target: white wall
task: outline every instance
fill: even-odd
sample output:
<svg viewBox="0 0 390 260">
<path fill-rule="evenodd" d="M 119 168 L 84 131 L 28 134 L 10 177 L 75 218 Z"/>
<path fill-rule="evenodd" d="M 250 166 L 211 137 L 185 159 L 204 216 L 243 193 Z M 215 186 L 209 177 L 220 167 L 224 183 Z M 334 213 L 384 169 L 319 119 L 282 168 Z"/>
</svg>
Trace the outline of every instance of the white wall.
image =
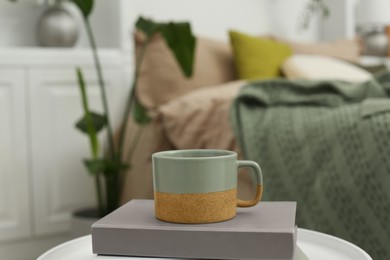
<svg viewBox="0 0 390 260">
<path fill-rule="evenodd" d="M 299 26 L 305 6 L 308 0 L 268 0 L 268 9 L 270 14 L 269 19 L 270 26 L 274 35 L 296 41 L 329 41 L 344 38 L 353 38 L 355 35 L 355 7 L 357 0 L 325 0 L 329 7 L 330 11 L 330 15 L 327 17 L 323 17 L 319 15 L 314 16 L 312 22 L 307 30 L 299 30 Z"/>
<path fill-rule="evenodd" d="M 4 0 L 0 0 L 0 30 L 1 34 L 0 39 L 0 47 L 7 46 L 36 46 L 35 27 L 36 21 L 42 9 L 28 1 L 22 1 L 19 3 L 12 3 L 8 1 Z"/>
<path fill-rule="evenodd" d="M 271 33 L 276 36 L 287 39 L 291 40 L 300 41 L 317 41 L 320 37 L 321 33 L 320 28 L 320 20 L 318 16 L 314 16 L 311 22 L 309 27 L 302 31 L 301 25 L 302 17 L 305 7 L 307 0 L 270 0 L 266 2 L 269 15 L 269 20 Z"/>
<path fill-rule="evenodd" d="M 37 46 L 36 31 L 37 22 L 40 15 L 44 8 L 32 0 L 20 0 L 13 4 L 7 0 L 0 0 L 0 47 L 33 47 Z M 91 19 L 99 47 L 120 47 L 119 25 L 120 21 L 119 12 L 119 0 L 97 0 Z M 68 8 L 80 24 L 80 37 L 77 46 L 82 47 L 88 46 L 86 35 L 78 10 L 70 4 L 67 4 Z"/>
<path fill-rule="evenodd" d="M 328 40 L 334 40 L 342 38 L 351 38 L 355 37 L 356 31 L 355 24 L 356 6 L 357 0 L 342 0 L 344 1 L 336 0 L 326 0 L 326 1 L 330 7 L 330 14 L 328 18 L 323 19 L 321 35 L 321 39 Z M 390 9 L 389 12 L 390 15 Z"/>
<path fill-rule="evenodd" d="M 123 20 L 122 21 L 125 26 L 122 29 L 124 35 L 130 35 L 136 18 L 140 15 L 160 21 L 179 20 L 183 20 L 190 21 L 193 29 L 196 34 L 212 37 L 218 39 L 227 40 L 227 31 L 232 28 L 255 34 L 267 33 L 268 29 L 268 17 L 265 7 L 266 0 L 171 0 L 139 0 L 135 1 L 127 0 L 121 0 Z M 122 40 L 122 45 L 128 48 L 132 45 L 130 37 L 125 36 Z"/>
<path fill-rule="evenodd" d="M 225 40 L 227 39 L 227 30 L 232 28 L 241 30 L 248 33 L 257 34 L 270 33 L 277 36 L 292 40 L 301 41 L 308 41 L 331 40 L 336 38 L 349 37 L 354 34 L 354 21 L 353 19 L 354 9 L 351 3 L 357 0 L 326 0 L 331 6 L 331 16 L 327 19 L 322 20 L 319 16 L 315 16 L 310 25 L 306 30 L 299 30 L 299 23 L 306 4 L 308 0 L 121 0 L 121 6 L 122 26 L 121 31 L 122 37 L 121 44 L 124 49 L 131 49 L 131 32 L 136 18 L 140 15 L 162 21 L 167 20 L 186 20 L 190 21 L 195 33 Z"/>
<path fill-rule="evenodd" d="M 241 0 L 195 0 L 147 0 L 133 1 L 123 0 L 129 2 L 128 6 L 135 16 L 141 15 L 158 20 L 185 20 L 190 21 L 196 33 L 221 39 L 227 39 L 227 29 L 234 28 L 244 30 L 250 33 L 258 33 L 262 32 L 268 28 L 266 11 L 264 7 L 265 0 L 245 0 L 245 2 Z"/>
<path fill-rule="evenodd" d="M 121 47 L 127 52 L 132 50 L 131 32 L 136 18 L 141 15 L 158 20 L 189 20 L 196 33 L 225 40 L 227 39 L 227 30 L 232 28 L 254 34 L 271 33 L 288 39 L 304 41 L 315 41 L 321 39 L 332 39 L 351 34 L 351 27 L 344 27 L 346 20 L 353 23 L 353 8 L 351 3 L 358 0 L 325 0 L 334 5 L 330 18 L 325 20 L 322 28 L 319 19 L 315 19 L 307 31 L 298 31 L 299 17 L 307 0 L 96 0 L 96 6 L 91 19 L 97 39 L 98 45 L 102 47 Z M 33 46 L 37 45 L 35 36 L 36 22 L 43 7 L 34 4 L 35 0 L 20 0 L 16 3 L 11 3 L 6 0 L 0 0 L 0 47 Z M 82 47 L 88 46 L 83 24 L 80 25 L 81 34 L 77 46 Z M 75 15 L 75 8 L 70 8 Z M 343 2 L 349 2 L 346 6 Z"/>
<path fill-rule="evenodd" d="M 101 47 L 112 48 L 116 48 L 120 47 L 120 17 L 119 0 L 96 0 L 95 2 L 96 4 L 90 19 L 98 45 Z M 89 46 L 88 41 L 83 24 L 82 23 L 81 18 L 78 18 L 79 22 L 83 26 L 80 26 L 80 38 L 77 46 L 85 47 L 83 46 Z M 74 13 L 76 17 L 78 13 Z"/>
</svg>

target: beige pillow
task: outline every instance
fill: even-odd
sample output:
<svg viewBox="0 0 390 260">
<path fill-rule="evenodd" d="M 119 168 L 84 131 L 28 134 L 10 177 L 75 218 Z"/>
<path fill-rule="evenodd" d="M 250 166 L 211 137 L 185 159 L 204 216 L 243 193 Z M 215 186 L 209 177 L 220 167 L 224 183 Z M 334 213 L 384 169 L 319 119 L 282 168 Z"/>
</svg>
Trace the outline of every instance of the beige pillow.
<svg viewBox="0 0 390 260">
<path fill-rule="evenodd" d="M 358 67 L 344 61 L 330 57 L 315 55 L 293 55 L 284 62 L 282 66 L 282 70 L 286 77 L 290 79 L 298 79 L 321 80 L 326 80 L 330 79 L 341 80 L 352 82 L 361 82 L 369 80 L 372 76 L 370 73 Z"/>
<path fill-rule="evenodd" d="M 358 41 L 354 39 L 346 40 L 340 40 L 332 42 L 314 43 L 303 43 L 287 41 L 281 40 L 289 45 L 295 54 L 307 54 L 327 56 L 355 63 L 358 63 L 359 61 L 361 49 Z"/>
<path fill-rule="evenodd" d="M 245 84 L 245 80 L 238 80 L 197 90 L 169 102 L 161 106 L 157 110 L 166 134 L 171 143 L 178 149 L 199 148 L 207 148 L 232 149 L 234 136 L 229 125 L 229 109 L 233 100 L 237 95 L 241 87 Z"/>
<path fill-rule="evenodd" d="M 197 38 L 194 71 L 192 78 L 188 79 L 184 76 L 172 53 L 161 36 L 156 35 L 149 44 L 146 51 L 141 69 L 136 93 L 142 104 L 149 109 L 153 109 L 175 98 L 183 95 L 195 89 L 219 84 L 236 79 L 232 53 L 229 44 L 227 43 L 200 37 Z M 141 33 L 135 33 L 136 51 L 139 53 L 141 45 L 145 40 Z"/>
</svg>

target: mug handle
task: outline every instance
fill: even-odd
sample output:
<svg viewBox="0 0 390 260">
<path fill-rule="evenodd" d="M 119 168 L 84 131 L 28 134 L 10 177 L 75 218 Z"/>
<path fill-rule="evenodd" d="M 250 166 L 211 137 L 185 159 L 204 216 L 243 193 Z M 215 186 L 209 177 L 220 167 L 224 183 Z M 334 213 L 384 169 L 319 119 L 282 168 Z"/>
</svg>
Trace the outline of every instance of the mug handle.
<svg viewBox="0 0 390 260">
<path fill-rule="evenodd" d="M 250 207 L 254 206 L 261 200 L 263 191 L 263 181 L 262 172 L 260 167 L 257 163 L 253 161 L 243 160 L 238 160 L 237 162 L 237 166 L 238 168 L 245 167 L 250 168 L 254 171 L 255 175 L 256 184 L 256 197 L 252 200 L 246 201 L 238 199 L 237 200 L 237 206 L 240 207 Z"/>
</svg>

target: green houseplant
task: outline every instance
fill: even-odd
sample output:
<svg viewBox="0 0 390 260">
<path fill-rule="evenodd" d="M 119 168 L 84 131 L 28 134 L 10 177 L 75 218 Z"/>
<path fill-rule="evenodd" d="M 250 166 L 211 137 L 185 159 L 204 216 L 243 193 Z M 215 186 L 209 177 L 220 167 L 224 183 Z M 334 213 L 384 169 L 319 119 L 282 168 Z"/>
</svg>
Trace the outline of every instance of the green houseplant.
<svg viewBox="0 0 390 260">
<path fill-rule="evenodd" d="M 329 7 L 326 2 L 325 0 L 308 0 L 302 13 L 301 18 L 300 16 L 299 26 L 301 30 L 306 30 L 309 26 L 311 22 L 311 21 L 315 15 L 319 15 L 324 17 L 328 17 L 330 13 Z"/>
<path fill-rule="evenodd" d="M 135 121 L 141 126 L 149 123 L 151 119 L 148 115 L 145 109 L 138 101 L 135 95 L 139 73 L 145 51 L 152 36 L 157 33 L 160 33 L 173 53 L 185 76 L 191 77 L 193 69 L 194 53 L 196 41 L 191 31 L 190 23 L 156 23 L 150 20 L 140 17 L 135 24 L 136 29 L 144 33 L 147 38 L 135 63 L 135 70 L 132 85 L 128 94 L 125 109 L 119 131 L 119 137 L 116 143 L 114 139 L 113 129 L 109 115 L 109 109 L 106 92 L 104 77 L 100 62 L 94 35 L 89 19 L 91 13 L 94 5 L 94 0 L 71 0 L 80 10 L 82 14 L 93 56 L 102 99 L 104 113 L 101 114 L 91 111 L 89 107 L 87 89 L 81 68 L 77 68 L 76 72 L 81 93 L 84 115 L 76 124 L 77 129 L 84 133 L 88 136 L 90 145 L 91 158 L 83 160 L 88 171 L 93 177 L 95 181 L 99 218 L 115 210 L 120 204 L 121 194 L 123 190 L 126 171 L 132 165 L 128 165 L 131 160 L 132 152 L 136 147 L 138 142 L 137 138 L 133 140 L 127 158 L 124 158 L 124 142 L 127 129 L 128 116 L 132 115 Z M 108 146 L 103 153 L 97 135 L 102 129 L 106 129 Z"/>
</svg>

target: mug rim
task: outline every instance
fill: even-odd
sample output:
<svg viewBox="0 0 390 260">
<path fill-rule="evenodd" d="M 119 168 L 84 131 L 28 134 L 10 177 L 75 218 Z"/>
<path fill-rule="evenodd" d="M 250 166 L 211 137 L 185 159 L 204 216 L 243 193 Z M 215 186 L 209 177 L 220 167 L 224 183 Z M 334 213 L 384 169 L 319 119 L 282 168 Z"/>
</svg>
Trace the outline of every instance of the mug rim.
<svg viewBox="0 0 390 260">
<path fill-rule="evenodd" d="M 181 160 L 206 159 L 210 159 L 210 160 L 218 158 L 228 158 L 232 156 L 236 156 L 237 154 L 236 152 L 228 150 L 218 149 L 180 149 L 178 150 L 169 150 L 157 152 L 152 154 L 152 158 L 156 158 L 175 159 Z M 202 152 L 209 153 L 219 153 L 218 155 L 206 156 L 208 155 L 200 156 L 178 156 L 176 155 L 184 152 L 185 153 L 197 152 L 202 153 Z"/>
</svg>

